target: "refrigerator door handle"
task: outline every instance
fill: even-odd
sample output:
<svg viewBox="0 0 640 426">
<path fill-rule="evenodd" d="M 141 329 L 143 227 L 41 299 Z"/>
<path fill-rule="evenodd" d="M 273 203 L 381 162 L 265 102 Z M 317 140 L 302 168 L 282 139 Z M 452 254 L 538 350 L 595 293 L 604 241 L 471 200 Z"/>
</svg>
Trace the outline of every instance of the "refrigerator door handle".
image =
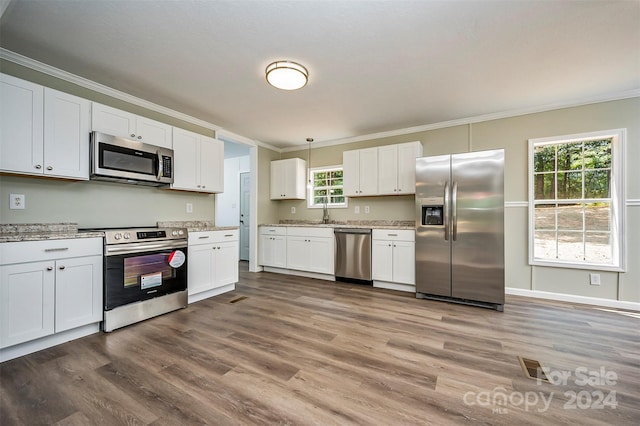
<svg viewBox="0 0 640 426">
<path fill-rule="evenodd" d="M 444 236 L 445 241 L 449 241 L 449 183 L 447 180 L 444 187 L 444 207 L 443 211 L 444 221 Z"/>
<path fill-rule="evenodd" d="M 457 182 L 454 181 L 452 191 L 452 237 L 453 241 L 457 241 L 457 200 L 458 186 Z"/>
</svg>

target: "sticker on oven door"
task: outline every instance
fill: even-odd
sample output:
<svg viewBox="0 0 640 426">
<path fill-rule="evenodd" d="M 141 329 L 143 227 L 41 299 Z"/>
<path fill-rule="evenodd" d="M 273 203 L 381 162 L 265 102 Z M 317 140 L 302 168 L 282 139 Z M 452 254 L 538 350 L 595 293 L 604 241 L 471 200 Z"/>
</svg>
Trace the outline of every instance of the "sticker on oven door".
<svg viewBox="0 0 640 426">
<path fill-rule="evenodd" d="M 151 288 L 162 285 L 162 272 L 159 272 L 150 274 L 141 275 L 141 289 Z"/>
<path fill-rule="evenodd" d="M 184 264 L 186 258 L 185 254 L 181 251 L 179 250 L 174 250 L 168 257 L 168 262 L 170 266 L 174 268 L 178 268 Z"/>
</svg>

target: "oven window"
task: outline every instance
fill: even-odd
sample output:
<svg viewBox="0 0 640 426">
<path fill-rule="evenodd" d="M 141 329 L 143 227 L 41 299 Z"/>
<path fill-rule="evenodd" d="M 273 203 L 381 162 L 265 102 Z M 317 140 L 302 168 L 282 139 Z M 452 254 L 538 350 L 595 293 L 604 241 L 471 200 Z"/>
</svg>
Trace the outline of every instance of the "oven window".
<svg viewBox="0 0 640 426">
<path fill-rule="evenodd" d="M 104 144 L 100 144 L 100 166 L 103 168 L 151 175 L 155 175 L 156 160 L 156 156 L 150 153 L 138 151 L 126 148 L 108 145 Z"/>
<path fill-rule="evenodd" d="M 158 274 L 162 274 L 162 281 L 175 278 L 175 270 L 169 265 L 168 258 L 170 253 L 158 253 L 154 254 L 144 255 L 133 257 L 124 258 L 124 287 L 137 286 L 142 285 L 143 278 L 152 278 Z"/>
</svg>

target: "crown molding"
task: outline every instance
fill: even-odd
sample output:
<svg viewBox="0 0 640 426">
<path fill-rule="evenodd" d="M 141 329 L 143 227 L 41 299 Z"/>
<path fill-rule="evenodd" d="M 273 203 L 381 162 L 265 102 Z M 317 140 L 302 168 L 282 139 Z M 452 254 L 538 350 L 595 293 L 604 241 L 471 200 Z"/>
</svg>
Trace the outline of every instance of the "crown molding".
<svg viewBox="0 0 640 426">
<path fill-rule="evenodd" d="M 9 61 L 25 67 L 51 76 L 93 91 L 160 113 L 193 124 L 215 131 L 217 138 L 219 134 L 225 135 L 227 140 L 254 146 L 258 145 L 273 150 L 280 152 L 280 149 L 268 144 L 241 136 L 228 131 L 214 124 L 162 106 L 128 94 L 54 67 L 3 48 L 0 48 L 0 59 Z"/>
<path fill-rule="evenodd" d="M 243 136 L 224 129 L 219 129 L 216 133 L 216 138 L 224 141 L 242 144 L 252 146 L 258 146 L 266 148 L 281 153 L 281 149 L 264 142 L 248 138 Z"/>
<path fill-rule="evenodd" d="M 383 138 L 410 134 L 456 126 L 465 125 L 531 114 L 604 102 L 640 97 L 640 89 L 635 89 L 615 93 L 584 98 L 582 99 L 556 103 L 540 106 L 488 114 L 436 123 L 364 135 L 348 138 L 315 142 L 313 148 L 325 147 L 352 143 Z M 283 148 L 281 152 L 288 152 L 297 151 L 305 149 L 306 144 L 300 144 L 292 147 Z"/>
</svg>

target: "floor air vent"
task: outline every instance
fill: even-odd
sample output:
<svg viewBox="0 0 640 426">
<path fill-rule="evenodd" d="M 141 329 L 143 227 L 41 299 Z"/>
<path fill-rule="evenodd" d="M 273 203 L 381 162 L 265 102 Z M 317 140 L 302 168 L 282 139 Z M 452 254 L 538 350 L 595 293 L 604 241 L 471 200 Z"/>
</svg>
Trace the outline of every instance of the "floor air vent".
<svg viewBox="0 0 640 426">
<path fill-rule="evenodd" d="M 248 298 L 247 296 L 241 296 L 239 297 L 234 299 L 229 302 L 230 303 L 235 303 L 239 302 Z"/>
<path fill-rule="evenodd" d="M 519 361 L 526 376 L 531 379 L 539 380 L 549 382 L 547 377 L 543 370 L 541 365 L 539 361 L 526 358 L 518 356 Z"/>
</svg>

